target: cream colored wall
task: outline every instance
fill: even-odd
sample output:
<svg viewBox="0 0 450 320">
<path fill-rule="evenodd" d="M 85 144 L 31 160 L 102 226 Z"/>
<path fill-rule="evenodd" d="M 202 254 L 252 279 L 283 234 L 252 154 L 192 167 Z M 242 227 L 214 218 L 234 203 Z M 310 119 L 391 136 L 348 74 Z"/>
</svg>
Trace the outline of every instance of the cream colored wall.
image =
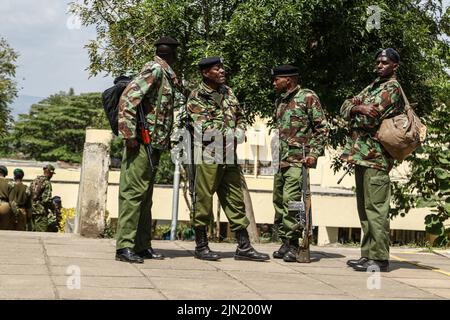
<svg viewBox="0 0 450 320">
<path fill-rule="evenodd" d="M 356 199 L 351 191 L 354 186 L 354 176 L 347 175 L 339 186 L 337 182 L 344 171 L 334 173 L 330 167 L 332 158 L 337 154 L 335 150 L 325 152 L 325 156 L 319 158 L 317 168 L 310 171 L 310 177 L 313 195 L 313 221 L 314 225 L 325 227 L 360 227 L 356 207 Z M 272 197 L 273 176 L 246 176 L 246 180 L 249 187 L 257 223 L 273 223 L 274 213 Z M 67 208 L 76 207 L 80 174 L 80 168 L 65 168 L 54 164 L 56 168 L 56 173 L 52 179 L 53 195 L 62 196 L 63 206 Z M 270 145 L 271 137 L 263 119 L 258 119 L 247 135 L 247 142 L 239 147 L 237 156 L 241 158 L 254 159 L 257 145 L 259 149 L 258 160 L 271 160 Z M 171 220 L 173 189 L 169 187 L 155 186 L 153 201 L 153 218 L 161 220 Z M 416 230 L 424 230 L 424 216 L 430 212 L 426 209 L 413 209 L 406 217 L 394 219 L 391 223 L 391 229 Z M 118 214 L 118 195 L 119 171 L 110 171 L 107 203 L 107 207 L 111 218 L 116 218 Z M 37 176 L 42 174 L 42 164 L 23 161 L 15 161 L 18 166 L 7 166 L 11 176 L 15 167 L 19 166 L 25 171 L 25 182 L 28 183 Z M 181 192 L 180 193 L 178 220 L 183 221 L 189 221 L 189 212 Z M 391 180 L 397 180 L 404 178 L 408 171 L 407 164 L 403 165 L 391 171 Z M 110 133 L 103 130 L 99 132 L 92 131 L 87 138 L 97 141 L 99 137 L 105 141 L 110 139 Z M 226 217 L 222 212 L 220 221 L 227 222 Z M 337 195 L 331 197 L 330 193 Z"/>
</svg>

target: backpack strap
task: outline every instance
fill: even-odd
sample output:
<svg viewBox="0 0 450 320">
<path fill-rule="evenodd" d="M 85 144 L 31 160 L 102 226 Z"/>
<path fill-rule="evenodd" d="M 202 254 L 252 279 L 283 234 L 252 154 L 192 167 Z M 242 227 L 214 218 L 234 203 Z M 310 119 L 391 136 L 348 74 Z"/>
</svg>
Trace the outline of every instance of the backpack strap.
<svg viewBox="0 0 450 320">
<path fill-rule="evenodd" d="M 159 110 L 162 98 L 163 92 L 163 80 L 162 78 L 158 91 L 158 95 L 155 108 L 155 121 L 154 128 L 153 132 L 151 132 L 151 139 L 153 142 L 154 132 L 155 130 L 156 132 L 156 127 L 157 123 Z M 143 108 L 143 104 L 141 102 L 138 107 Z"/>
<path fill-rule="evenodd" d="M 158 117 L 160 106 L 162 100 L 163 90 L 163 86 L 164 76 L 163 74 L 158 92 L 158 96 L 155 109 L 155 120 L 154 129 L 152 133 L 151 132 L 152 138 L 152 142 L 154 137 L 154 133 L 156 130 L 157 123 L 158 121 Z"/>
<path fill-rule="evenodd" d="M 402 98 L 405 104 L 405 113 L 411 108 L 410 104 L 403 90 L 401 85 L 398 81 L 397 79 L 393 79 L 388 81 L 385 83 L 393 82 L 397 82 L 399 87 L 400 93 L 401 91 Z M 384 115 L 380 118 L 380 120 L 384 120 L 385 119 L 392 114 L 399 108 L 397 107 L 393 109 L 388 113 Z"/>
<path fill-rule="evenodd" d="M 399 82 L 399 87 L 404 101 L 405 103 L 405 111 L 409 111 L 407 110 L 411 108 L 411 106 L 405 94 L 403 89 L 402 88 L 402 87 Z"/>
</svg>

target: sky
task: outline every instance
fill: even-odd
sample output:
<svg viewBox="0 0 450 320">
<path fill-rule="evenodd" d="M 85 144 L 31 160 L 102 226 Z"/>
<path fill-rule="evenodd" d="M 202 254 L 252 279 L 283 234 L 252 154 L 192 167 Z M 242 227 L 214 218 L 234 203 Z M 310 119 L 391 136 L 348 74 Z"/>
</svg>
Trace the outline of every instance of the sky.
<svg viewBox="0 0 450 320">
<path fill-rule="evenodd" d="M 0 36 L 6 39 L 10 46 L 20 54 L 17 61 L 16 78 L 19 90 L 19 95 L 25 95 L 41 97 L 46 97 L 60 91 L 68 91 L 72 86 L 76 93 L 99 92 L 104 90 L 112 85 L 112 79 L 103 75 L 89 79 L 89 73 L 85 69 L 90 65 L 87 50 L 83 46 L 96 37 L 95 28 L 83 28 L 67 14 L 69 0 L 1 0 L 0 11 Z"/>
<path fill-rule="evenodd" d="M 73 86 L 75 93 L 100 92 L 111 86 L 113 78 L 100 76 L 89 79 L 89 74 L 86 70 L 89 64 L 88 52 L 83 46 L 96 37 L 96 33 L 93 27 L 88 28 L 80 27 L 67 13 L 68 4 L 71 0 L 1 0 L 0 11 L 0 37 L 5 38 L 12 48 L 19 52 L 20 56 L 17 62 L 17 67 L 16 79 L 19 85 L 19 95 L 25 95 L 41 97 L 46 97 L 60 91 L 67 91 Z M 450 0 L 444 0 L 445 8 L 450 4 Z"/>
</svg>

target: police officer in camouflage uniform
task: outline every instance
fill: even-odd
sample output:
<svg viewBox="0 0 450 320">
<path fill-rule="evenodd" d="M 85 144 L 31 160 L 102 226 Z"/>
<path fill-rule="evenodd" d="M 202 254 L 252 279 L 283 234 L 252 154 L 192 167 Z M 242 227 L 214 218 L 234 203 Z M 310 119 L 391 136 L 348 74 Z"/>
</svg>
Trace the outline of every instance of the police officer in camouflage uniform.
<svg viewBox="0 0 450 320">
<path fill-rule="evenodd" d="M 62 201 L 60 196 L 54 196 L 53 198 L 52 196 L 53 207 L 53 211 L 52 209 L 55 219 L 56 220 L 52 223 L 54 224 L 50 226 L 51 231 L 56 232 L 58 232 L 60 227 L 60 224 L 62 216 L 62 211 L 61 213 L 62 207 Z"/>
<path fill-rule="evenodd" d="M 299 244 L 300 230 L 293 228 L 298 223 L 294 213 L 288 210 L 288 202 L 293 201 L 300 201 L 302 196 L 302 167 L 304 163 L 309 168 L 316 168 L 317 158 L 323 154 L 328 135 L 328 128 L 327 121 L 318 96 L 311 90 L 301 88 L 298 84 L 299 71 L 297 67 L 290 65 L 282 65 L 272 70 L 273 84 L 275 91 L 281 94 L 275 103 L 274 126 L 279 132 L 279 155 L 280 167 L 274 178 L 273 202 L 275 210 L 274 224 L 277 228 L 279 237 L 283 243 L 279 249 L 273 253 L 273 257 L 288 262 L 295 262 Z M 302 150 L 304 145 L 306 156 L 303 159 Z M 306 203 L 310 199 L 305 199 Z"/>
<path fill-rule="evenodd" d="M 151 212 L 153 188 L 155 172 L 151 172 L 150 166 L 145 147 L 141 142 L 136 123 L 138 108 L 143 108 L 150 130 L 152 152 L 151 156 L 154 166 L 158 164 L 162 151 L 168 148 L 173 124 L 175 90 L 178 84 L 175 72 L 171 68 L 176 59 L 176 50 L 179 43 L 171 37 L 163 37 L 156 42 L 156 56 L 154 60 L 146 64 L 140 73 L 127 87 L 122 94 L 119 104 L 119 134 L 125 141 L 121 170 L 119 190 L 119 213 L 116 240 L 116 260 L 134 263 L 143 263 L 143 259 L 163 259 L 163 255 L 155 252 L 151 246 Z"/>
<path fill-rule="evenodd" d="M 25 231 L 31 219 L 31 194 L 30 189 L 23 182 L 24 172 L 21 168 L 16 168 L 13 173 L 14 175 L 14 183 L 11 191 L 9 195 L 9 200 L 14 216 L 14 230 L 21 231 Z"/>
<path fill-rule="evenodd" d="M 53 206 L 52 197 L 52 186 L 50 181 L 55 173 L 55 167 L 50 164 L 43 167 L 44 172 L 42 176 L 39 176 L 31 182 L 30 187 L 31 196 L 32 202 L 32 230 L 39 232 L 45 232 L 49 231 L 48 228 L 50 222 L 53 221 L 53 214 L 52 210 Z"/>
<path fill-rule="evenodd" d="M 11 207 L 9 201 L 9 195 L 12 189 L 12 185 L 10 181 L 6 177 L 8 174 L 8 170 L 5 166 L 1 165 L 0 168 L 0 230 L 12 230 L 13 228 L 12 224 L 13 218 Z"/>
<path fill-rule="evenodd" d="M 390 231 L 389 218 L 390 196 L 390 183 L 389 172 L 393 166 L 394 161 L 377 140 L 376 133 L 380 126 L 382 119 L 394 116 L 404 111 L 404 102 L 402 98 L 401 89 L 396 77 L 396 72 L 400 59 L 399 54 L 392 48 L 377 51 L 376 58 L 376 71 L 379 77 L 354 98 L 345 101 L 341 108 L 341 115 L 349 121 L 350 132 L 341 159 L 355 166 L 355 174 L 358 212 L 364 236 L 361 242 L 361 258 L 357 260 L 350 260 L 346 263 L 358 271 L 365 271 L 369 268 L 378 268 L 382 271 L 388 271 L 389 265 L 389 251 Z"/>
<path fill-rule="evenodd" d="M 194 128 L 194 145 L 196 145 L 196 167 L 195 186 L 196 198 L 194 214 L 191 218 L 195 233 L 196 246 L 195 251 L 195 258 L 206 260 L 219 260 L 221 255 L 210 250 L 208 245 L 207 228 L 213 218 L 212 206 L 213 202 L 213 194 L 217 192 L 220 203 L 230 223 L 231 230 L 235 232 L 238 244 L 234 259 L 239 260 L 264 261 L 270 259 L 267 254 L 257 252 L 251 245 L 246 227 L 250 224 L 245 214 L 245 208 L 241 186 L 241 175 L 240 168 L 236 161 L 236 144 L 244 141 L 246 124 L 238 101 L 231 88 L 225 85 L 225 74 L 222 57 L 210 57 L 201 60 L 198 65 L 202 75 L 203 81 L 196 89 L 192 91 L 187 102 L 187 111 Z M 204 157 L 199 156 L 198 150 Z"/>
</svg>

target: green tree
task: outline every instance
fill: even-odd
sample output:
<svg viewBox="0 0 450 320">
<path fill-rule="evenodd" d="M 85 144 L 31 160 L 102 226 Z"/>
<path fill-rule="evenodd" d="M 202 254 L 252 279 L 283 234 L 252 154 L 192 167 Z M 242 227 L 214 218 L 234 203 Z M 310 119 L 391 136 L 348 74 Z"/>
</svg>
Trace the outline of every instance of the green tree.
<svg viewBox="0 0 450 320">
<path fill-rule="evenodd" d="M 85 138 L 85 131 L 87 127 L 102 128 L 110 128 L 102 107 L 100 94 L 96 93 L 76 95 L 61 92 L 61 93 L 53 95 L 32 106 L 29 114 L 24 115 L 20 115 L 18 121 L 14 124 L 10 136 L 6 138 L 11 152 L 21 153 L 22 157 L 45 161 L 52 161 L 59 160 L 71 162 L 81 162 L 82 155 Z"/>
<path fill-rule="evenodd" d="M 14 99 L 17 95 L 17 84 L 13 79 L 15 76 L 16 71 L 16 67 L 15 63 L 18 57 L 18 53 L 11 48 L 5 39 L 0 37 L 0 134 L 4 135 L 8 128 L 11 120 L 10 115 L 10 110 L 8 106 Z"/>
<path fill-rule="evenodd" d="M 225 59 L 228 82 L 236 90 L 239 100 L 244 103 L 250 120 L 256 115 L 272 116 L 274 93 L 271 87 L 270 70 L 273 66 L 286 63 L 295 64 L 300 68 L 302 85 L 317 92 L 332 121 L 331 146 L 339 149 L 347 132 L 345 124 L 339 116 L 339 107 L 346 98 L 353 96 L 373 80 L 374 54 L 379 48 L 392 47 L 398 49 L 402 60 L 399 71 L 399 79 L 411 102 L 418 103 L 416 110 L 429 127 L 430 139 L 410 160 L 411 173 L 406 182 L 394 184 L 394 197 L 396 204 L 391 215 L 406 214 L 412 207 L 424 204 L 423 199 L 433 199 L 434 212 L 427 219 L 428 230 L 439 233 L 444 244 L 444 222 L 448 217 L 448 169 L 449 113 L 449 93 L 450 47 L 448 37 L 450 30 L 450 9 L 443 11 L 442 0 L 380 0 L 375 3 L 381 11 L 380 29 L 366 29 L 366 23 L 371 17 L 367 9 L 374 4 L 372 0 L 344 1 L 297 0 L 291 1 L 264 0 L 230 1 L 208 0 L 178 0 L 112 1 L 87 0 L 82 4 L 72 4 L 72 11 L 80 16 L 85 25 L 96 25 L 98 37 L 87 45 L 91 63 L 89 69 L 93 75 L 103 71 L 115 75 L 123 73 L 135 73 L 153 56 L 155 40 L 162 35 L 173 35 L 180 43 L 180 60 L 176 68 L 177 74 L 192 83 L 199 81 L 196 64 L 199 59 L 209 55 L 222 55 Z M 338 169 L 343 165 L 337 159 L 333 168 Z"/>
</svg>

